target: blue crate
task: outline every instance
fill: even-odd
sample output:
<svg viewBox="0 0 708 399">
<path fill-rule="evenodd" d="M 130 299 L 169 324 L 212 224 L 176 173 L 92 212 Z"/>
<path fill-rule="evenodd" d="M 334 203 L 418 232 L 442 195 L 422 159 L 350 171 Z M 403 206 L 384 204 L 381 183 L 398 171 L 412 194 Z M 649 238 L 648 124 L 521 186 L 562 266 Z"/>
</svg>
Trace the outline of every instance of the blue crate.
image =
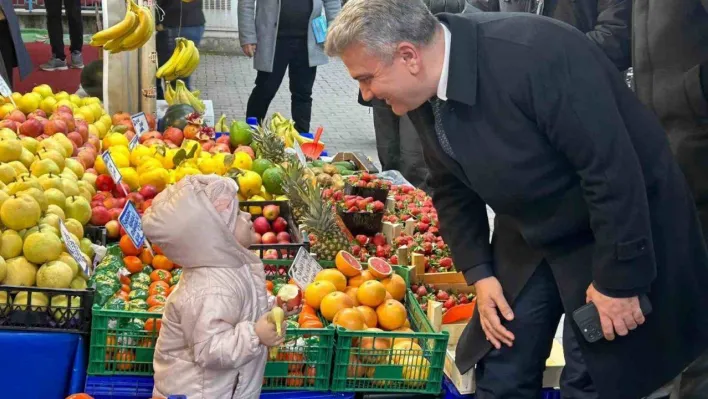
<svg viewBox="0 0 708 399">
<path fill-rule="evenodd" d="M 355 392 L 343 393 L 322 392 L 302 391 L 267 391 L 260 394 L 260 399 L 336 399 L 355 399 Z"/>
<path fill-rule="evenodd" d="M 444 394 L 443 399 L 474 399 L 476 395 L 472 394 L 466 394 L 464 395 L 460 393 L 449 378 L 446 375 L 443 379 L 443 386 Z M 556 389 L 550 388 L 546 388 L 542 390 L 541 399 L 561 399 L 560 391 Z"/>
<path fill-rule="evenodd" d="M 126 376 L 87 376 L 85 392 L 97 399 L 147 399 L 152 397 L 153 385 L 153 379 L 150 377 Z"/>
</svg>

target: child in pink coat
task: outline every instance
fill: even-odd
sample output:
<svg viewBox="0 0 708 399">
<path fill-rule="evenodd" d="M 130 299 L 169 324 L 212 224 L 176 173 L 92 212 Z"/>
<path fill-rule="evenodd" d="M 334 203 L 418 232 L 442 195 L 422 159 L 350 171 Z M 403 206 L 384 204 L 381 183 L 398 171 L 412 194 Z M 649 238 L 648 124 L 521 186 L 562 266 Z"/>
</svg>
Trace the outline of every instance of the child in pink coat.
<svg viewBox="0 0 708 399">
<path fill-rule="evenodd" d="M 179 285 L 168 299 L 154 356 L 154 396 L 186 395 L 188 399 L 257 399 L 260 394 L 268 347 L 280 345 L 284 339 L 277 335 L 274 324 L 268 322 L 266 313 L 273 307 L 273 299 L 268 297 L 265 285 L 265 275 L 261 260 L 247 249 L 254 241 L 255 234 L 249 214 L 239 210 L 237 196 L 238 186 L 233 180 L 213 175 L 187 176 L 158 195 L 144 215 L 142 221 L 145 234 L 154 243 L 159 245 L 167 257 L 184 268 Z"/>
</svg>

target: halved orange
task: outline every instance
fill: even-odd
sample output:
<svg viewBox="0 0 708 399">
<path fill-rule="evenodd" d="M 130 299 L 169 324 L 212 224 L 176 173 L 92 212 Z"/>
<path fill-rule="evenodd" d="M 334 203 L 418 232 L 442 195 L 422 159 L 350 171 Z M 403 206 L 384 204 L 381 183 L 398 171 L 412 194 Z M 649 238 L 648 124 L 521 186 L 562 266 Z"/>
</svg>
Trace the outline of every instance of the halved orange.
<svg viewBox="0 0 708 399">
<path fill-rule="evenodd" d="M 360 275 L 362 271 L 362 267 L 357 258 L 348 252 L 341 249 L 337 254 L 335 258 L 335 265 L 338 270 L 347 277 L 354 277 Z"/>
</svg>

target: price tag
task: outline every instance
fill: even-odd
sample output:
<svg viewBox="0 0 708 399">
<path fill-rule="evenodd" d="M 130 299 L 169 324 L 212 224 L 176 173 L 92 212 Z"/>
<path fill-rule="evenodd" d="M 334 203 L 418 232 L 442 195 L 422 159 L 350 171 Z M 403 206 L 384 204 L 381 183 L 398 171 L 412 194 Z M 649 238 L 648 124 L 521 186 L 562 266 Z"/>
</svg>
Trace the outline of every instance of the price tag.
<svg viewBox="0 0 708 399">
<path fill-rule="evenodd" d="M 69 253 L 76 262 L 80 265 L 86 276 L 90 276 L 90 270 L 80 249 L 78 243 L 76 243 L 62 220 L 60 220 L 60 232 L 66 248 Z"/>
<path fill-rule="evenodd" d="M 118 220 L 130 238 L 136 248 L 142 248 L 145 241 L 145 237 L 142 229 L 141 218 L 132 202 L 133 201 L 127 201 L 118 219 Z"/>
<path fill-rule="evenodd" d="M 149 125 L 144 112 L 139 112 L 139 113 L 132 115 L 131 118 L 134 128 L 137 137 L 139 138 L 144 133 L 149 131 Z"/>
<path fill-rule="evenodd" d="M 101 155 L 108 171 L 115 184 L 118 185 L 122 180 L 122 176 L 120 173 L 109 152 L 106 151 Z"/>
<path fill-rule="evenodd" d="M 11 97 L 12 93 L 12 91 L 6 81 L 2 78 L 0 78 L 0 94 L 4 97 Z"/>
<path fill-rule="evenodd" d="M 139 142 L 139 137 L 140 136 L 136 135 L 130 140 L 129 144 L 129 148 L 131 152 L 138 144 Z"/>
<path fill-rule="evenodd" d="M 301 247 L 295 257 L 288 273 L 298 286 L 303 290 L 311 283 L 319 272 L 323 270 L 315 258 L 310 255 L 305 249 Z"/>
<path fill-rule="evenodd" d="M 297 142 L 294 146 L 296 153 L 297 156 L 300 162 L 303 167 L 307 167 L 307 161 L 305 156 L 299 144 Z"/>
</svg>

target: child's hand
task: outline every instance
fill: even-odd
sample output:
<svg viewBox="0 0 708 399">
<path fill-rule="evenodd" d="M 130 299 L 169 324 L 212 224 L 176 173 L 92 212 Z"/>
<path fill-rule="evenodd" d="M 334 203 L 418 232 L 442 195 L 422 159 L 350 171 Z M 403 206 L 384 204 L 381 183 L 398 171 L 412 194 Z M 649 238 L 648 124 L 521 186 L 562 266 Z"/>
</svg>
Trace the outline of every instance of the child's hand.
<svg viewBox="0 0 708 399">
<path fill-rule="evenodd" d="M 284 332 L 286 327 L 286 323 L 284 321 L 282 327 L 283 332 L 283 336 L 278 336 L 275 326 L 268 319 L 268 315 L 267 313 L 261 316 L 254 326 L 255 332 L 259 339 L 261 344 L 271 347 L 281 345 L 284 341 Z"/>
<path fill-rule="evenodd" d="M 296 315 L 298 315 L 301 311 L 303 307 L 303 306 L 302 302 L 298 307 L 290 310 L 288 310 L 286 306 L 284 306 L 282 307 L 285 313 L 286 317 L 290 317 Z"/>
</svg>

